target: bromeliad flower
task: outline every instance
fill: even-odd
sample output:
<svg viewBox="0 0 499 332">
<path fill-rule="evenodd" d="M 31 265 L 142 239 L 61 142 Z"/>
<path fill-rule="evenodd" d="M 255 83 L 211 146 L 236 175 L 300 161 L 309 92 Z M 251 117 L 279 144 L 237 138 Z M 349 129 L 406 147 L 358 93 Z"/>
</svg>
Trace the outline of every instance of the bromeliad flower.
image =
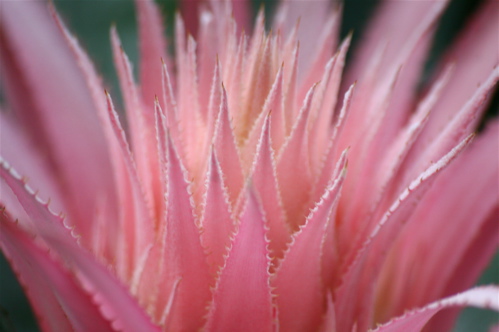
<svg viewBox="0 0 499 332">
<path fill-rule="evenodd" d="M 423 95 L 414 94 L 436 22 L 446 5 L 445 1 L 384 1 L 347 72 L 343 73 L 350 37 L 338 44 L 339 11 L 325 1 L 303 2 L 281 1 L 270 32 L 265 31 L 263 11 L 258 14 L 251 33 L 246 2 L 220 2 L 190 3 L 200 14 L 175 17 L 174 56 L 168 55 L 159 14 L 153 1 L 136 1 L 140 42 L 140 86 L 136 80 L 115 28 L 111 28 L 111 42 L 123 98 L 128 127 L 126 131 L 90 60 L 53 9 L 42 2 L 2 1 L 0 43 L 4 102 L 1 114 L 1 219 L 0 246 L 16 271 L 44 331 L 368 331 L 392 331 L 449 330 L 458 311 L 445 309 L 468 305 L 499 310 L 499 287 L 487 286 L 470 289 L 497 249 L 499 225 L 498 121 L 493 119 L 475 139 L 473 133 L 499 77 L 497 42 L 498 1 L 486 1 L 452 48 Z"/>
</svg>

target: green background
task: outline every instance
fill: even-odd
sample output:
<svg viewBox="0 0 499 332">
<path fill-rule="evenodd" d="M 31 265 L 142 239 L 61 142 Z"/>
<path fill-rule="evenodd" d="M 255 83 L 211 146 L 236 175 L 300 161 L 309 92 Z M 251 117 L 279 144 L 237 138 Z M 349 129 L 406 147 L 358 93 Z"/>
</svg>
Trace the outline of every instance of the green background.
<svg viewBox="0 0 499 332">
<path fill-rule="evenodd" d="M 136 30 L 133 0 L 56 0 L 55 5 L 63 18 L 78 37 L 81 43 L 90 54 L 98 70 L 104 77 L 107 86 L 116 101 L 120 100 L 120 95 L 113 66 L 109 38 L 109 29 L 112 23 L 116 24 L 118 31 L 123 42 L 123 46 L 133 63 L 137 63 L 138 56 L 137 51 Z M 12 331 L 25 332 L 38 331 L 36 324 L 22 291 L 10 269 L 4 257 L 0 254 L 0 331 Z M 442 19 L 436 35 L 431 54 L 427 64 L 427 69 L 423 79 L 429 75 L 435 63 L 466 21 L 467 17 L 476 9 L 481 1 L 471 0 L 455 0 L 451 4 Z M 344 0 L 344 14 L 341 32 L 343 37 L 353 28 L 354 32 L 353 49 L 377 1 Z M 489 311 L 473 309 L 465 309 L 459 319 L 455 329 L 456 332 L 471 331 L 475 332 L 486 331 L 491 324 L 499 319 L 497 313 Z M 489 267 L 477 284 L 499 284 L 499 254 L 494 257 Z M 176 1 L 158 1 L 167 27 L 167 34 L 172 34 L 171 24 L 176 6 Z M 487 117 L 496 116 L 499 108 L 497 87 Z M 257 9 L 261 3 L 265 3 L 268 18 L 275 6 L 274 1 L 254 1 L 254 8 Z"/>
</svg>

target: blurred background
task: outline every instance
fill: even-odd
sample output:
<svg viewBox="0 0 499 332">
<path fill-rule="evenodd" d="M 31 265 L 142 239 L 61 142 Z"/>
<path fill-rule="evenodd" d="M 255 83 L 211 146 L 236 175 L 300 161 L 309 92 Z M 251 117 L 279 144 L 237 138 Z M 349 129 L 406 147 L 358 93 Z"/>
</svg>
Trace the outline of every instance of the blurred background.
<svg viewBox="0 0 499 332">
<path fill-rule="evenodd" d="M 107 87 L 117 104 L 121 98 L 113 65 L 109 37 L 109 29 L 112 24 L 116 25 L 125 50 L 133 63 L 138 63 L 137 44 L 137 33 L 134 12 L 134 4 L 132 0 L 54 0 L 55 6 L 67 24 L 94 61 L 98 71 L 102 74 Z M 0 253 L 0 332 L 34 332 L 39 331 L 31 310 L 4 256 Z M 453 0 L 443 16 L 437 31 L 431 53 L 426 66 L 426 70 L 422 78 L 423 81 L 430 76 L 436 62 L 464 25 L 469 17 L 482 1 L 478 0 Z M 354 36 L 350 53 L 354 51 L 367 21 L 375 8 L 377 0 L 343 0 L 342 38 L 353 30 Z M 469 331 L 476 332 L 487 331 L 491 325 L 499 320 L 498 313 L 470 308 L 463 310 L 454 331 L 459 332 Z M 171 39 L 173 17 L 178 3 L 174 0 L 158 1 L 163 15 L 167 34 Z M 499 254 L 497 254 L 477 284 L 499 284 Z M 255 13 L 263 3 L 268 18 L 272 13 L 275 8 L 275 1 L 267 0 L 253 0 L 253 6 Z M 499 90 L 497 86 L 486 117 L 497 116 L 499 108 Z"/>
</svg>

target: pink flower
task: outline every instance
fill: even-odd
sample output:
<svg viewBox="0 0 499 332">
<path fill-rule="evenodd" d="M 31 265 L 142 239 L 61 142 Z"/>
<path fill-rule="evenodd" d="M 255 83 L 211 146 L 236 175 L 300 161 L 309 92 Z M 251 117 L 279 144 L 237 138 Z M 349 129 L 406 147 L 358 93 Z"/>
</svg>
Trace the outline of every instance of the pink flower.
<svg viewBox="0 0 499 332">
<path fill-rule="evenodd" d="M 337 43 L 340 12 L 325 2 L 280 2 L 271 32 L 265 32 L 263 12 L 258 15 L 251 34 L 246 2 L 237 3 L 233 13 L 230 2 L 213 1 L 199 6 L 199 16 L 175 17 L 175 56 L 168 55 L 161 20 L 153 1 L 137 1 L 140 44 L 140 86 L 136 82 L 115 28 L 111 28 L 111 43 L 124 101 L 128 127 L 126 131 L 92 63 L 56 13 L 43 2 L 2 2 L 0 40 L 3 102 L 1 116 L 1 197 L 0 246 L 16 271 L 44 331 L 351 331 L 420 331 L 432 318 L 427 330 L 442 331 L 451 328 L 458 311 L 444 309 L 470 305 L 499 311 L 499 286 L 486 286 L 470 289 L 497 249 L 499 229 L 498 119 L 491 120 L 481 134 L 473 134 L 499 77 L 497 42 L 498 1 L 487 1 L 449 51 L 434 79 L 421 96 L 414 93 L 437 19 L 447 5 L 445 1 L 384 1 L 350 67 L 343 71 L 351 37 Z M 195 38 L 185 32 L 198 25 Z"/>
</svg>

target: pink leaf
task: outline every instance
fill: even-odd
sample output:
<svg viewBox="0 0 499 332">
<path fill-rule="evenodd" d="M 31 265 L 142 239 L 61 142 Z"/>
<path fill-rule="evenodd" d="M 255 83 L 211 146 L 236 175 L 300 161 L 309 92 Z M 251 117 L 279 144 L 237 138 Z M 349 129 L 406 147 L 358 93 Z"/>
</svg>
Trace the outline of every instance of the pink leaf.
<svg viewBox="0 0 499 332">
<path fill-rule="evenodd" d="M 184 0 L 179 2 L 181 14 L 179 13 L 178 17 L 182 16 L 184 18 L 186 27 L 187 33 L 191 35 L 196 36 L 199 29 L 199 6 L 201 2 L 200 0 L 193 0 L 195 1 L 188 0 Z"/>
<path fill-rule="evenodd" d="M 205 328 L 208 331 L 274 331 L 273 307 L 269 279 L 270 260 L 268 256 L 265 223 L 254 196 L 250 192 L 239 226 L 238 230 L 214 291 L 213 298 Z"/>
<path fill-rule="evenodd" d="M 453 117 L 440 131 L 425 148 L 422 152 L 420 148 L 427 136 L 425 133 L 426 127 L 421 134 L 421 136 L 415 145 L 404 165 L 407 170 L 405 175 L 406 177 L 401 181 L 406 181 L 406 178 L 410 176 L 441 156 L 451 147 L 475 130 L 475 126 L 479 118 L 481 112 L 486 104 L 486 100 L 499 80 L 499 65 L 490 72 L 486 79 L 476 90 L 471 97 Z"/>
<path fill-rule="evenodd" d="M 162 92 L 164 107 L 163 109 L 166 122 L 166 126 L 169 128 L 169 132 L 172 140 L 176 145 L 179 154 L 185 161 L 185 151 L 186 149 L 183 136 L 182 131 L 179 124 L 178 109 L 176 99 L 174 93 L 169 71 L 167 67 L 166 63 L 163 63 L 162 70 Z"/>
<path fill-rule="evenodd" d="M 283 80 L 283 68 L 282 65 L 276 76 L 273 84 L 267 96 L 262 109 L 260 113 L 252 125 L 252 127 L 249 132 L 249 135 L 242 150 L 242 156 L 245 157 L 243 161 L 243 166 L 246 171 L 251 167 L 264 124 L 265 120 L 269 114 L 274 119 L 272 129 L 272 136 L 277 138 L 279 145 L 282 145 L 285 137 L 285 130 L 282 88 Z M 277 144 L 273 144 L 274 147 Z"/>
<path fill-rule="evenodd" d="M 113 148 L 116 181 L 118 186 L 118 199 L 121 207 L 120 212 L 119 243 L 117 247 L 117 270 L 122 278 L 130 278 L 133 269 L 140 258 L 146 252 L 148 245 L 153 241 L 153 222 L 145 201 L 138 177 L 126 139 L 125 134 L 119 122 L 118 116 L 115 110 L 109 95 L 107 95 L 108 119 L 108 124 L 113 132 L 107 132 L 110 144 Z"/>
<path fill-rule="evenodd" d="M 237 23 L 238 29 L 238 36 L 241 31 L 249 31 L 250 29 L 252 16 L 251 7 L 252 3 L 248 0 L 232 0 L 233 12 L 234 17 Z"/>
<path fill-rule="evenodd" d="M 296 107 L 297 100 L 296 96 L 297 84 L 299 49 L 299 44 L 296 40 L 296 45 L 293 49 L 292 55 L 290 61 L 284 65 L 288 73 L 284 78 L 284 86 L 285 88 L 283 105 L 284 109 L 285 131 L 286 135 L 284 136 L 286 137 L 290 134 L 294 123 L 295 123 L 297 114 L 299 111 L 298 107 Z"/>
<path fill-rule="evenodd" d="M 3 110 L 0 110 L 0 155 L 7 160 L 22 174 L 29 176 L 29 181 L 32 187 L 41 192 L 40 197 L 44 200 L 51 200 L 53 208 L 58 211 L 62 211 L 66 197 L 61 193 L 61 189 L 50 169 L 50 165 L 46 157 L 38 151 L 29 139 L 29 136 L 25 134 L 10 115 Z M 19 219 L 19 221 L 25 229 L 31 228 L 29 218 L 25 215 L 25 211 L 19 204 L 14 194 L 5 186 L 0 185 L 0 199 L 2 204 L 9 207 L 9 212 L 14 219 Z"/>
<path fill-rule="evenodd" d="M 310 197 L 312 187 L 311 182 L 312 176 L 309 161 L 309 153 L 307 125 L 313 97 L 317 85 L 314 85 L 310 90 L 306 98 L 303 103 L 303 107 L 290 135 L 278 155 L 277 160 L 277 175 L 281 194 L 288 221 L 293 229 L 296 229 L 302 222 L 307 213 L 305 209 Z"/>
<path fill-rule="evenodd" d="M 176 330 L 197 330 L 202 326 L 207 304 L 210 298 L 209 290 L 210 280 L 208 269 L 205 258 L 205 254 L 201 245 L 199 230 L 196 226 L 193 210 L 193 205 L 185 178 L 186 172 L 178 157 L 170 138 L 168 137 L 166 146 L 168 159 L 167 182 L 167 217 L 164 234 L 165 251 L 162 255 L 164 260 L 164 278 L 159 290 L 162 295 L 158 297 L 158 308 L 168 308 L 168 296 L 178 287 L 174 301 L 171 308 L 171 314 L 167 317 L 156 317 L 167 319 L 169 329 Z"/>
<path fill-rule="evenodd" d="M 220 52 L 221 48 L 219 44 L 223 43 L 218 33 L 217 28 L 219 23 L 214 14 L 205 9 L 200 12 L 200 27 L 198 39 L 199 44 L 198 51 L 199 71 L 198 69 L 199 81 L 199 100 L 201 117 L 205 122 L 210 120 L 209 116 L 210 88 L 213 86 L 212 81 L 214 84 L 213 77 L 218 74 L 214 71 L 217 61 L 218 63 L 218 52 Z M 215 88 L 220 89 L 220 83 L 218 83 Z"/>
<path fill-rule="evenodd" d="M 91 61 L 79 45 L 77 41 L 66 28 L 52 7 L 52 14 L 65 38 L 67 43 L 74 55 L 93 98 L 104 133 L 107 140 L 110 157 L 114 170 L 114 176 L 119 204 L 129 210 L 125 212 L 121 210 L 115 211 L 117 217 L 105 215 L 102 219 L 118 218 L 119 222 L 112 227 L 103 228 L 101 232 L 94 232 L 93 239 L 100 237 L 109 240 L 108 236 L 114 236 L 118 228 L 122 227 L 121 231 L 125 230 L 124 242 L 118 251 L 114 253 L 118 261 L 118 268 L 123 278 L 130 276 L 132 266 L 143 254 L 147 242 L 152 239 L 152 231 L 149 211 L 143 198 L 142 190 L 124 132 L 112 104 L 111 98 L 102 87 L 102 83 Z M 150 220 L 145 223 L 145 227 L 137 228 L 137 220 Z M 135 235 L 135 239 L 130 238 Z M 93 240 L 89 237 L 88 241 Z"/>
<path fill-rule="evenodd" d="M 499 226 L 493 219 L 499 203 L 499 161 L 489 157 L 499 151 L 498 132 L 498 124 L 495 120 L 484 133 L 478 136 L 461 157 L 453 162 L 438 178 L 411 217 L 415 222 L 410 223 L 400 235 L 392 250 L 384 272 L 386 276 L 390 274 L 397 277 L 385 277 L 378 290 L 380 301 L 384 302 L 383 316 L 382 320 L 401 314 L 404 309 L 419 306 L 441 297 L 456 293 L 472 286 L 481 271 L 486 265 L 497 248 L 498 233 L 493 230 Z M 466 199 L 460 198 L 464 189 L 467 195 Z M 424 263 L 425 269 L 413 269 Z M 417 285 L 421 289 L 417 292 L 411 291 Z M 425 237 L 414 237 L 413 234 L 425 234 Z M 389 264 L 395 260 L 402 263 Z M 481 254 L 472 255 L 479 250 Z M 448 220 L 453 223 L 449 228 Z"/>
<path fill-rule="evenodd" d="M 155 97 L 161 95 L 161 87 L 162 77 L 160 69 L 163 61 L 171 67 L 171 62 L 166 53 L 167 45 L 166 41 L 163 36 L 164 30 L 160 13 L 154 1 L 152 0 L 135 0 L 138 16 L 137 14 L 139 33 L 140 55 L 140 71 L 141 93 L 145 106 L 148 110 L 149 117 L 153 116 L 152 111 L 154 107 L 154 103 Z"/>
<path fill-rule="evenodd" d="M 231 215 L 231 210 L 225 185 L 224 184 L 223 175 L 215 151 L 212 150 L 206 183 L 207 190 L 204 211 L 201 224 L 203 231 L 201 238 L 203 245 L 208 252 L 207 260 L 211 273 L 215 276 L 218 271 L 223 267 L 224 257 L 227 253 L 230 245 L 230 238 L 234 230 L 234 222 Z"/>
<path fill-rule="evenodd" d="M 336 331 L 336 320 L 334 308 L 334 304 L 332 300 L 332 296 L 330 292 L 327 295 L 327 309 L 321 328 L 320 332 L 332 332 Z"/>
<path fill-rule="evenodd" d="M 48 156 L 51 166 L 58 169 L 58 177 L 65 187 L 68 204 L 65 204 L 68 214 L 72 214 L 72 223 L 78 226 L 78 231 L 87 239 L 91 238 L 95 211 L 97 207 L 95 196 L 97 191 L 101 197 L 106 197 L 111 205 L 115 205 L 112 177 L 112 172 L 105 140 L 97 118 L 97 112 L 83 78 L 69 50 L 51 18 L 45 4 L 41 2 L 16 2 L 2 2 L 0 36 L 2 40 L 0 47 L 4 85 L 7 89 L 6 96 L 11 106 L 43 153 Z M 32 33 L 35 25 L 37 34 Z"/>
<path fill-rule="evenodd" d="M 431 111 L 441 94 L 442 90 L 448 82 L 451 76 L 454 66 L 449 66 L 435 82 L 425 97 L 419 102 L 416 110 L 407 124 L 398 135 L 398 136 L 390 146 L 383 159 L 382 164 L 378 168 L 378 173 L 376 180 L 379 187 L 387 191 L 379 194 L 385 194 L 385 198 L 393 198 L 394 193 L 392 192 L 397 185 L 399 179 L 397 175 L 399 172 L 403 172 L 403 167 L 404 161 L 422 131 L 429 120 Z M 388 188 L 383 187 L 388 186 Z"/>
<path fill-rule="evenodd" d="M 123 49 L 115 27 L 111 28 L 111 41 L 114 60 L 117 71 L 121 89 L 124 99 L 126 112 L 131 134 L 131 145 L 139 177 L 141 182 L 144 187 L 144 192 L 149 208 L 156 210 L 156 206 L 162 198 L 161 192 L 154 179 L 159 176 L 159 169 L 154 130 L 155 126 L 154 119 L 154 110 L 145 107 L 134 81 L 131 64 Z"/>
<path fill-rule="evenodd" d="M 497 35 L 497 22 L 499 18 L 499 2 L 488 0 L 481 5 L 465 27 L 450 50 L 443 59 L 442 71 L 448 63 L 455 63 L 456 67 L 449 83 L 444 90 L 432 113 L 432 119 L 423 133 L 421 141 L 418 147 L 418 152 L 424 151 L 429 143 L 433 141 L 440 133 L 442 129 L 472 97 L 478 89 L 477 87 L 483 85 L 492 72 L 499 64 L 499 53 L 497 47 L 498 40 Z M 483 103 L 479 108 L 470 129 L 473 130 L 486 108 L 487 103 Z"/>
<path fill-rule="evenodd" d="M 214 140 L 214 146 L 218 156 L 221 168 L 225 178 L 225 182 L 228 189 L 229 196 L 231 205 L 234 206 L 243 187 L 243 177 L 240 159 L 233 132 L 229 116 L 229 113 L 227 101 L 227 95 L 224 87 L 222 87 L 222 95 L 219 112 L 216 125 Z"/>
<path fill-rule="evenodd" d="M 303 53 L 299 65 L 306 70 L 301 71 L 303 75 L 298 92 L 298 100 L 303 99 L 306 95 L 308 88 L 318 82 L 323 78 L 324 70 L 334 51 L 337 46 L 340 23 L 340 11 L 336 10 L 332 12 L 326 8 L 322 8 L 323 12 L 321 13 L 316 12 L 316 16 L 312 18 L 314 22 L 308 17 L 302 16 L 304 21 L 307 20 L 310 22 L 300 22 L 301 28 L 298 34 L 304 34 L 307 27 L 302 25 L 308 24 L 317 24 L 320 20 L 320 16 L 325 16 L 323 24 L 316 32 L 308 31 L 310 35 L 318 33 L 317 40 L 313 41 L 315 45 L 307 49 L 305 48 L 311 41 L 309 36 L 299 39 L 302 44 Z M 316 11 L 321 7 L 328 7 L 328 2 L 313 4 L 307 3 L 306 8 Z M 300 4 L 292 3 L 291 7 L 303 6 L 304 4 Z M 334 95 L 338 94 L 334 91 Z M 327 85 L 327 82 L 322 83 Z"/>
<path fill-rule="evenodd" d="M 66 264 L 75 269 L 75 274 L 86 291 L 93 294 L 94 301 L 98 305 L 103 316 L 108 320 L 113 321 L 113 327 L 125 331 L 160 331 L 157 327 L 151 323 L 150 318 L 145 314 L 119 280 L 109 272 L 107 268 L 99 263 L 83 248 L 78 245 L 75 239 L 64 225 L 61 217 L 56 216 L 48 209 L 48 205 L 41 202 L 34 196 L 31 189 L 24 184 L 17 173 L 3 160 L 1 160 L 0 176 L 15 194 L 36 227 L 37 234 L 54 250 L 58 253 Z"/>
<path fill-rule="evenodd" d="M 322 278 L 322 270 L 321 254 L 328 225 L 334 222 L 333 218 L 342 184 L 347 170 L 343 169 L 329 185 L 321 199 L 316 205 L 307 218 L 306 222 L 294 236 L 293 240 L 280 263 L 272 281 L 272 285 L 275 289 L 280 329 L 284 331 L 311 331 L 316 329 L 320 326 L 325 307 L 326 294 Z"/>
<path fill-rule="evenodd" d="M 347 271 L 343 276 L 343 284 L 336 291 L 336 315 L 343 318 L 338 322 L 338 330 L 351 330 L 355 321 L 359 330 L 367 330 L 372 323 L 370 319 L 373 308 L 372 303 L 374 295 L 374 284 L 377 279 L 388 250 L 407 220 L 411 215 L 421 199 L 430 188 L 439 173 L 449 165 L 471 141 L 472 136 L 470 136 L 412 181 L 408 188 L 402 192 L 398 198 L 385 213 L 367 238 L 361 234 L 360 239 L 367 239 L 359 250 L 353 247 L 351 252 L 357 255 L 351 264 L 347 255 L 346 260 Z"/>
<path fill-rule="evenodd" d="M 351 102 L 354 88 L 353 84 L 345 94 L 342 107 L 335 122 L 333 132 L 329 140 L 329 146 L 319 173 L 320 173 L 314 185 L 312 202 L 317 201 L 321 196 L 333 175 L 336 170 L 336 163 L 337 159 L 342 157 L 349 148 L 338 154 L 337 138 L 341 135 L 346 116 L 347 117 Z"/>
<path fill-rule="evenodd" d="M 250 53 L 247 59 L 248 73 L 245 84 L 246 91 L 241 102 L 243 103 L 242 114 L 237 118 L 238 127 L 236 127 L 236 135 L 238 139 L 247 138 L 256 120 L 261 113 L 265 103 L 268 94 L 273 84 L 276 71 L 275 64 L 273 60 L 273 40 L 272 36 L 268 36 L 262 35 L 260 41 L 257 35 L 253 35 Z"/>
<path fill-rule="evenodd" d="M 291 231 L 287 223 L 278 186 L 277 179 L 274 152 L 271 145 L 271 115 L 268 115 L 265 120 L 264 126 L 258 143 L 257 152 L 253 163 L 252 180 L 255 188 L 262 200 L 262 208 L 265 213 L 268 227 L 268 236 L 270 240 L 269 248 L 270 248 L 272 259 L 281 258 L 287 244 L 290 240 Z"/>
<path fill-rule="evenodd" d="M 396 332 L 400 331 L 413 332 L 419 332 L 434 315 L 440 311 L 447 308 L 457 306 L 471 306 L 499 311 L 499 288 L 495 286 L 485 286 L 472 289 L 467 291 L 432 303 L 422 308 L 411 311 L 386 323 L 373 330 L 373 332 Z"/>
<path fill-rule="evenodd" d="M 64 267 L 62 263 L 51 256 L 48 250 L 37 245 L 34 238 L 20 229 L 18 225 L 1 215 L 0 228 L 0 245 L 12 263 L 20 278 L 25 282 L 25 286 L 35 310 L 41 318 L 42 326 L 53 331 L 73 330 L 78 331 L 118 331 L 112 326 L 112 322 L 104 318 L 93 298 L 93 294 L 87 292 L 72 274 Z"/>
<path fill-rule="evenodd" d="M 330 59 L 322 70 L 323 75 L 313 102 L 311 118 L 309 126 L 311 133 L 309 142 L 310 146 L 311 162 L 312 169 L 314 174 L 318 173 L 328 146 L 329 140 L 334 129 L 333 124 L 335 117 L 336 103 L 347 51 L 350 45 L 351 35 L 345 39 L 339 50 L 332 59 Z"/>
<path fill-rule="evenodd" d="M 282 31 L 285 37 L 292 31 L 299 19 L 301 28 L 297 31 L 297 40 L 299 40 L 303 51 L 299 58 L 299 68 L 304 68 L 298 78 L 301 87 L 305 89 L 312 84 L 316 83 L 322 73 L 316 73 L 315 79 L 311 78 L 307 83 L 303 84 L 305 76 L 311 69 L 323 68 L 330 57 L 336 46 L 339 27 L 339 10 L 333 12 L 331 5 L 328 1 L 299 2 L 290 0 L 280 2 L 276 16 L 274 26 Z M 313 67 L 314 63 L 319 63 L 316 68 Z M 305 90 L 301 97 L 303 98 L 307 90 Z M 315 57 L 322 51 L 321 56 Z M 310 38 L 310 36 L 316 36 L 316 38 Z M 323 61 L 321 66 L 320 61 Z M 330 52 L 330 54 L 324 55 Z"/>
<path fill-rule="evenodd" d="M 214 133 L 216 129 L 218 116 L 220 108 L 222 93 L 221 71 L 218 59 L 214 68 L 209 96 L 209 102 L 206 103 L 206 109 L 204 110 L 205 122 L 205 128 L 206 128 L 203 139 L 200 145 L 197 147 L 196 156 L 199 160 L 198 167 L 192 175 L 193 177 L 193 187 L 194 199 L 201 205 L 206 191 L 206 182 L 207 170 L 209 166 L 210 153 L 210 149 L 213 148 Z M 199 204 L 198 206 L 198 211 L 200 211 Z"/>
<path fill-rule="evenodd" d="M 200 101 L 199 96 L 198 69 L 197 62 L 197 44 L 193 37 L 189 35 L 187 41 L 187 48 L 184 52 L 184 58 L 179 61 L 179 67 L 177 67 L 177 80 L 178 88 L 177 95 L 178 109 L 183 111 L 177 113 L 180 128 L 182 131 L 185 150 L 185 163 L 190 172 L 196 174 L 199 168 L 199 158 L 197 158 L 197 149 L 202 143 L 203 135 L 205 128 L 202 118 Z"/>
</svg>

